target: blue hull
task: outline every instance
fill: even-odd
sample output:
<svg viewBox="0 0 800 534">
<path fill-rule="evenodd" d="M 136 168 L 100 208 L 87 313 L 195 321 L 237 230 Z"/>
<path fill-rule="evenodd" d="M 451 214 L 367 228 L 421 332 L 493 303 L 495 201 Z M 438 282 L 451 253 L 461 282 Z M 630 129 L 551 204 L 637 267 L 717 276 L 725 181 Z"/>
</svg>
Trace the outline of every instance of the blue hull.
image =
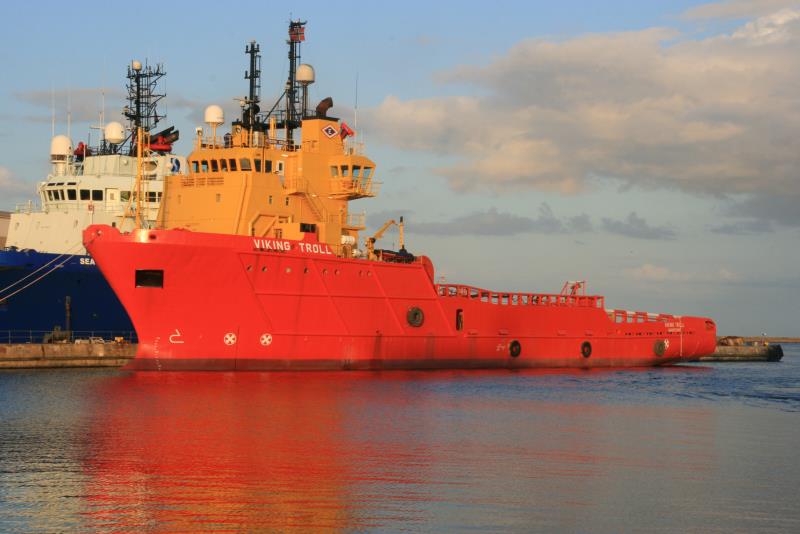
<svg viewBox="0 0 800 534">
<path fill-rule="evenodd" d="M 71 329 L 77 337 L 100 336 L 108 339 L 115 336 L 131 337 L 134 329 L 123 307 L 90 256 L 73 256 L 59 267 L 52 269 L 66 260 L 66 255 L 10 289 L 5 289 L 59 256 L 54 254 L 31 251 L 0 250 L 0 342 L 41 342 L 43 337 L 57 326 L 66 330 L 66 304 L 68 296 L 70 303 Z M 15 295 L 9 296 L 49 271 L 53 271 Z"/>
</svg>

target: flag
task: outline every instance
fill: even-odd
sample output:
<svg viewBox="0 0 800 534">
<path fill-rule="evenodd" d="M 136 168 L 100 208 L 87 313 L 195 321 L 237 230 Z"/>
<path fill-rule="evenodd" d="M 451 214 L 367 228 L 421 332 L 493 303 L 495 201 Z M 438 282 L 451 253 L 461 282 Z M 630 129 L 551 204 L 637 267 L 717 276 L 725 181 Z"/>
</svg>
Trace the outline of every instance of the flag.
<svg viewBox="0 0 800 534">
<path fill-rule="evenodd" d="M 340 131 L 340 135 L 343 140 L 347 138 L 348 136 L 352 136 L 356 133 L 344 122 L 342 122 Z"/>
</svg>

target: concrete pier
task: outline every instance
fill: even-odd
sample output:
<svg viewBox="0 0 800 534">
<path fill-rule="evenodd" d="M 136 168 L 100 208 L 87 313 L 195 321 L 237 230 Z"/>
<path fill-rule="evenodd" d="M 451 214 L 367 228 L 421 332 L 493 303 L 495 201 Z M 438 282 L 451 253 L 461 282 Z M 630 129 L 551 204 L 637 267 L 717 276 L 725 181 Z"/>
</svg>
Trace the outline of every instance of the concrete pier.
<svg viewBox="0 0 800 534">
<path fill-rule="evenodd" d="M 51 368 L 64 368 L 75 367 L 79 368 L 100 367 L 121 367 L 130 361 L 136 353 L 136 344 L 102 343 L 51 343 L 49 344 L 0 344 L 0 369 Z"/>
<path fill-rule="evenodd" d="M 705 362 L 752 362 L 756 361 L 769 362 L 773 362 L 780 361 L 783 356 L 783 351 L 781 345 L 751 345 L 729 346 L 717 346 L 715 352 L 711 355 L 701 357 L 698 361 Z"/>
</svg>

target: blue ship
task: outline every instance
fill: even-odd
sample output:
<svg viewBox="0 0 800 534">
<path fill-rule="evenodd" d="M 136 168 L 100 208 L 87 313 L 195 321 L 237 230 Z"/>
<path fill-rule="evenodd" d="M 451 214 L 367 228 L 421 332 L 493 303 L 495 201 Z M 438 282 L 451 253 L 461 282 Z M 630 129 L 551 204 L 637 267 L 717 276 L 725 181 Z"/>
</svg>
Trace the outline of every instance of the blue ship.
<svg viewBox="0 0 800 534">
<path fill-rule="evenodd" d="M 41 208 L 34 208 L 32 203 L 18 207 L 10 216 L 6 249 L 0 249 L 0 343 L 69 340 L 80 337 L 133 338 L 134 328 L 124 309 L 82 244 L 82 230 L 90 224 L 107 224 L 127 231 L 138 225 L 145 227 L 155 226 L 163 188 L 164 176 L 185 173 L 186 159 L 171 154 L 172 145 L 180 135 L 173 127 L 151 134 L 162 117 L 155 106 L 165 95 L 156 93 L 158 80 L 165 74 L 161 65 L 153 67 L 134 60 L 128 68 L 128 103 L 123 112 L 129 123 L 127 128 L 114 120 L 103 126 L 103 138 L 99 146 L 90 148 L 82 142 L 74 149 L 70 137 L 59 135 L 52 137 L 50 153 L 51 173 L 36 186 Z M 147 135 L 139 149 L 135 133 L 140 127 Z"/>
</svg>

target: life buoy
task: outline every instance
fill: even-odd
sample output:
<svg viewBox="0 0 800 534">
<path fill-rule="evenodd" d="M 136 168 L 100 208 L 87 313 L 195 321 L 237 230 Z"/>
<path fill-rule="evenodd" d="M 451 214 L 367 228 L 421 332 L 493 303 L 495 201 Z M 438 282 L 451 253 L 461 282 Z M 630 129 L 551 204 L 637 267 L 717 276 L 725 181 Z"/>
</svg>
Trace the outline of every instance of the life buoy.
<svg viewBox="0 0 800 534">
<path fill-rule="evenodd" d="M 654 352 L 656 356 L 660 357 L 664 355 L 666 351 L 667 347 L 666 341 L 662 340 L 657 340 L 654 345 Z"/>
<path fill-rule="evenodd" d="M 515 340 L 513 340 L 509 345 L 509 352 L 510 356 L 514 358 L 518 357 L 521 353 L 521 345 L 519 341 Z"/>
<path fill-rule="evenodd" d="M 420 327 L 424 322 L 424 314 L 422 310 L 418 307 L 410 307 L 407 313 L 407 321 L 410 326 L 415 327 Z"/>
<path fill-rule="evenodd" d="M 584 341 L 581 346 L 581 353 L 584 358 L 588 358 L 591 356 L 592 352 L 592 346 L 590 342 L 586 341 Z"/>
</svg>

